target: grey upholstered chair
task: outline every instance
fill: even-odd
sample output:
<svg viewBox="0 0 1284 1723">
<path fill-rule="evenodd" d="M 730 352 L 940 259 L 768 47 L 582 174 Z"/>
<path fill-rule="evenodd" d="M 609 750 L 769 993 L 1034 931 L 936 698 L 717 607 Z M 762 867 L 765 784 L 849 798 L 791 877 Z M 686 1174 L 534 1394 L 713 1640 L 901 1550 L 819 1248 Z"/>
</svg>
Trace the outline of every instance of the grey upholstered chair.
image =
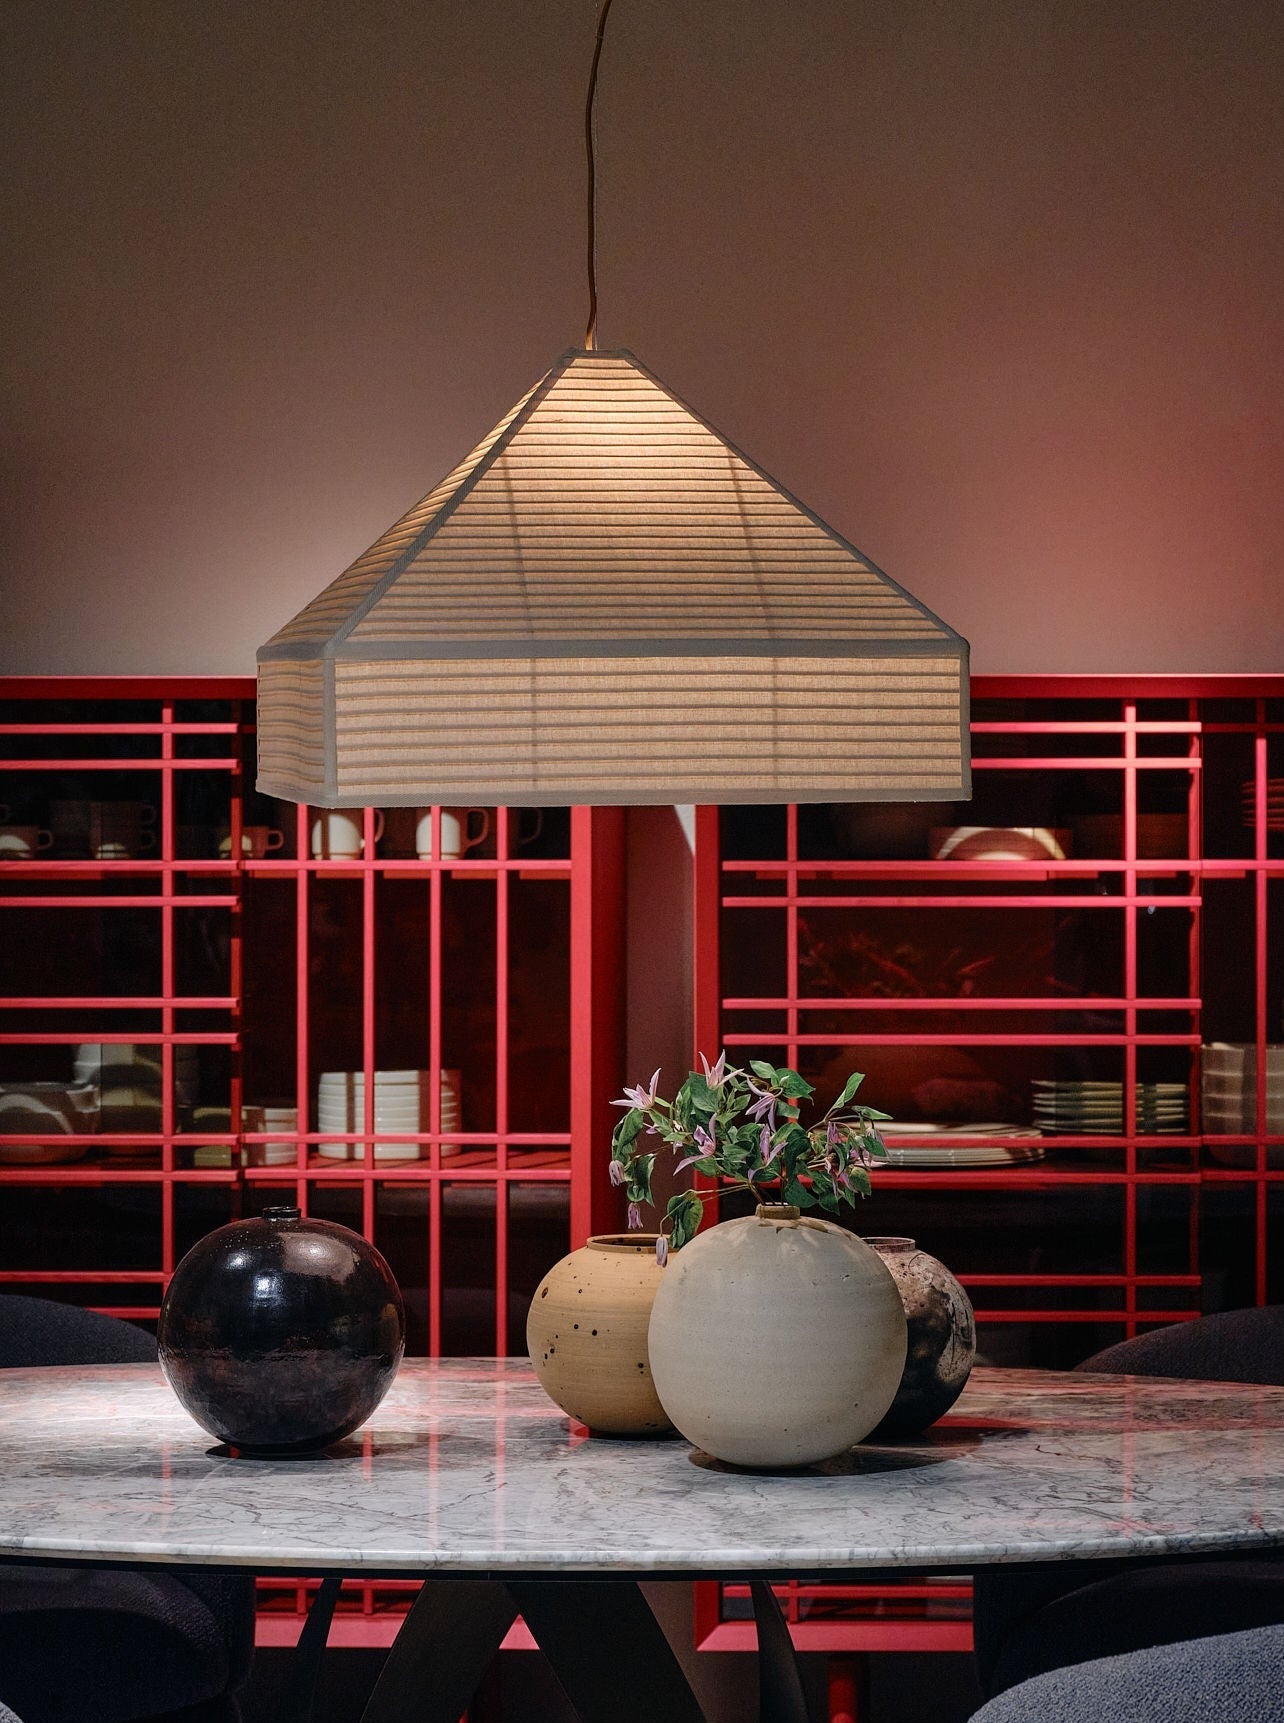
<svg viewBox="0 0 1284 1723">
<path fill-rule="evenodd" d="M 97 1567 L 16 1565 L 0 1568 L 0 1689 L 26 1723 L 230 1723 L 240 1717 L 233 1694 L 247 1677 L 253 1646 L 253 1578 L 196 1573 L 180 1575 L 161 1567 L 130 1572 Z M 156 1361 L 155 1339 L 133 1324 L 42 1299 L 0 1295 L 0 1368 L 42 1365 Z M 10 1715 L 0 1705 L 0 1723 Z"/>
<path fill-rule="evenodd" d="M 1099 1561 L 1068 1563 L 1040 1572 L 982 1568 L 975 1575 L 974 1619 L 977 1672 L 982 1692 L 991 1696 L 1046 1672 L 1156 1646 L 1284 1623 L 1284 1556 L 1265 1552 L 1216 1560 L 1177 1562 L 1160 1558 L 1145 1564 Z M 1226 1312 L 1155 1330 L 1111 1347 L 1076 1366 L 1084 1371 L 1284 1385 L 1284 1305 Z M 1284 1723 L 1284 1702 L 1273 1716 Z"/>
<path fill-rule="evenodd" d="M 1055 1669 L 1010 1687 L 973 1714 L 972 1723 L 1102 1723 L 1102 1719 L 1117 1719 L 1121 1723 L 1280 1723 L 1284 1716 L 1284 1626 L 1273 1626 L 1200 1638 Z"/>
</svg>

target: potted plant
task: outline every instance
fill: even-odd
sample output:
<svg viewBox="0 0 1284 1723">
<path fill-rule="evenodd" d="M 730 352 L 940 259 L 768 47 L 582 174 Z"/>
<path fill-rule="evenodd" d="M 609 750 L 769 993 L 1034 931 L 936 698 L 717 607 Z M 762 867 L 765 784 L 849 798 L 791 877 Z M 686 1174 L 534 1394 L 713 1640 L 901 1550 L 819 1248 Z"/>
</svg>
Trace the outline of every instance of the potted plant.
<svg viewBox="0 0 1284 1723">
<path fill-rule="evenodd" d="M 797 1071 L 755 1059 L 746 1071 L 729 1065 L 725 1053 L 688 1076 L 670 1102 L 658 1094 L 659 1071 L 648 1086 L 628 1089 L 620 1104 L 628 1109 L 612 1135 L 611 1178 L 629 1197 L 629 1226 L 641 1225 L 641 1205 L 650 1202 L 657 1141 L 675 1153 L 678 1166 L 742 1186 L 756 1198 L 756 1214 L 700 1231 L 705 1201 L 718 1189 L 681 1191 L 670 1199 L 655 1248 L 664 1269 L 654 1297 L 648 1334 L 649 1369 L 662 1406 L 676 1428 L 699 1448 L 728 1463 L 763 1467 L 795 1466 L 825 1459 L 855 1444 L 880 1422 L 897 1392 L 906 1358 L 906 1318 L 897 1284 L 878 1254 L 846 1229 L 802 1211 L 819 1208 L 835 1215 L 870 1193 L 869 1166 L 886 1155 L 877 1125 L 887 1116 L 854 1101 L 863 1077 L 853 1072 L 834 1103 L 810 1124 L 801 1115 L 814 1090 Z"/>
</svg>

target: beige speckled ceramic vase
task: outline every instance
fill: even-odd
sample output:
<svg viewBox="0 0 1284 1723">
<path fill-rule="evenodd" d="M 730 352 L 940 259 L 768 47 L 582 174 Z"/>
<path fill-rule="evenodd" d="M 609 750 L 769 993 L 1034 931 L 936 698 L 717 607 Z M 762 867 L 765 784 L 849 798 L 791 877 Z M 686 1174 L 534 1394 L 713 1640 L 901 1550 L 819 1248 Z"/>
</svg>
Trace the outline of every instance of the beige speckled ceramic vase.
<svg viewBox="0 0 1284 1723">
<path fill-rule="evenodd" d="M 536 1289 L 527 1320 L 527 1346 L 536 1375 L 552 1401 L 599 1435 L 656 1436 L 673 1430 L 656 1394 L 648 1361 L 647 1337 L 651 1306 L 663 1274 L 655 1259 L 656 1234 L 628 1233 L 591 1237 L 583 1247 L 559 1261 Z"/>
<path fill-rule="evenodd" d="M 649 1335 L 650 1362 L 661 1404 L 679 1431 L 698 1448 L 731 1465 L 766 1468 L 798 1466 L 827 1459 L 858 1443 L 882 1420 L 898 1390 L 906 1357 L 906 1321 L 898 1286 L 879 1255 L 845 1229 L 786 1207 L 760 1207 L 755 1216 L 717 1224 L 670 1257 L 654 1302 Z"/>
</svg>

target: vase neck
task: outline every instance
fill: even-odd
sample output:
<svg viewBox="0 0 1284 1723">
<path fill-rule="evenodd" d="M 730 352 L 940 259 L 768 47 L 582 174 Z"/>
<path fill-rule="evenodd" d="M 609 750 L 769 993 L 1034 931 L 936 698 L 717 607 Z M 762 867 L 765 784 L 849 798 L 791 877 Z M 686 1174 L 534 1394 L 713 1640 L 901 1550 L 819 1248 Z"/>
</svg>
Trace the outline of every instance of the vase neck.
<svg viewBox="0 0 1284 1723">
<path fill-rule="evenodd" d="M 756 1216 L 761 1221 L 788 1224 L 796 1223 L 800 1218 L 800 1211 L 796 1206 L 785 1204 L 759 1204 L 756 1209 Z"/>
</svg>

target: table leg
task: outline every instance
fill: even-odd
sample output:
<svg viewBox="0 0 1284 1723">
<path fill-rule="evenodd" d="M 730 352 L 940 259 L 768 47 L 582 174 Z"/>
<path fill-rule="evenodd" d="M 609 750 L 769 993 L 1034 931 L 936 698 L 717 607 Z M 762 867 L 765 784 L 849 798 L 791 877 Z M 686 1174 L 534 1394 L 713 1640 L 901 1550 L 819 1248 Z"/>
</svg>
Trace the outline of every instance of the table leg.
<svg viewBox="0 0 1284 1723">
<path fill-rule="evenodd" d="M 679 1663 L 636 1582 L 630 1581 L 509 1582 L 508 1589 L 582 1723 L 701 1723 L 706 1721 Z"/>
<path fill-rule="evenodd" d="M 322 1655 L 325 1649 L 330 1625 L 342 1582 L 341 1576 L 330 1576 L 323 1580 L 312 1602 L 291 1659 L 285 1696 L 277 1714 L 279 1723 L 311 1723 Z"/>
<path fill-rule="evenodd" d="M 809 1723 L 800 1670 L 789 1628 L 770 1582 L 752 1581 L 750 1587 L 757 1629 L 759 1684 L 759 1723 Z"/>
<path fill-rule="evenodd" d="M 365 1723 L 458 1723 L 519 1610 L 504 1585 L 490 1581 L 431 1580 L 424 1584 L 398 1633 L 361 1717 Z"/>
</svg>

